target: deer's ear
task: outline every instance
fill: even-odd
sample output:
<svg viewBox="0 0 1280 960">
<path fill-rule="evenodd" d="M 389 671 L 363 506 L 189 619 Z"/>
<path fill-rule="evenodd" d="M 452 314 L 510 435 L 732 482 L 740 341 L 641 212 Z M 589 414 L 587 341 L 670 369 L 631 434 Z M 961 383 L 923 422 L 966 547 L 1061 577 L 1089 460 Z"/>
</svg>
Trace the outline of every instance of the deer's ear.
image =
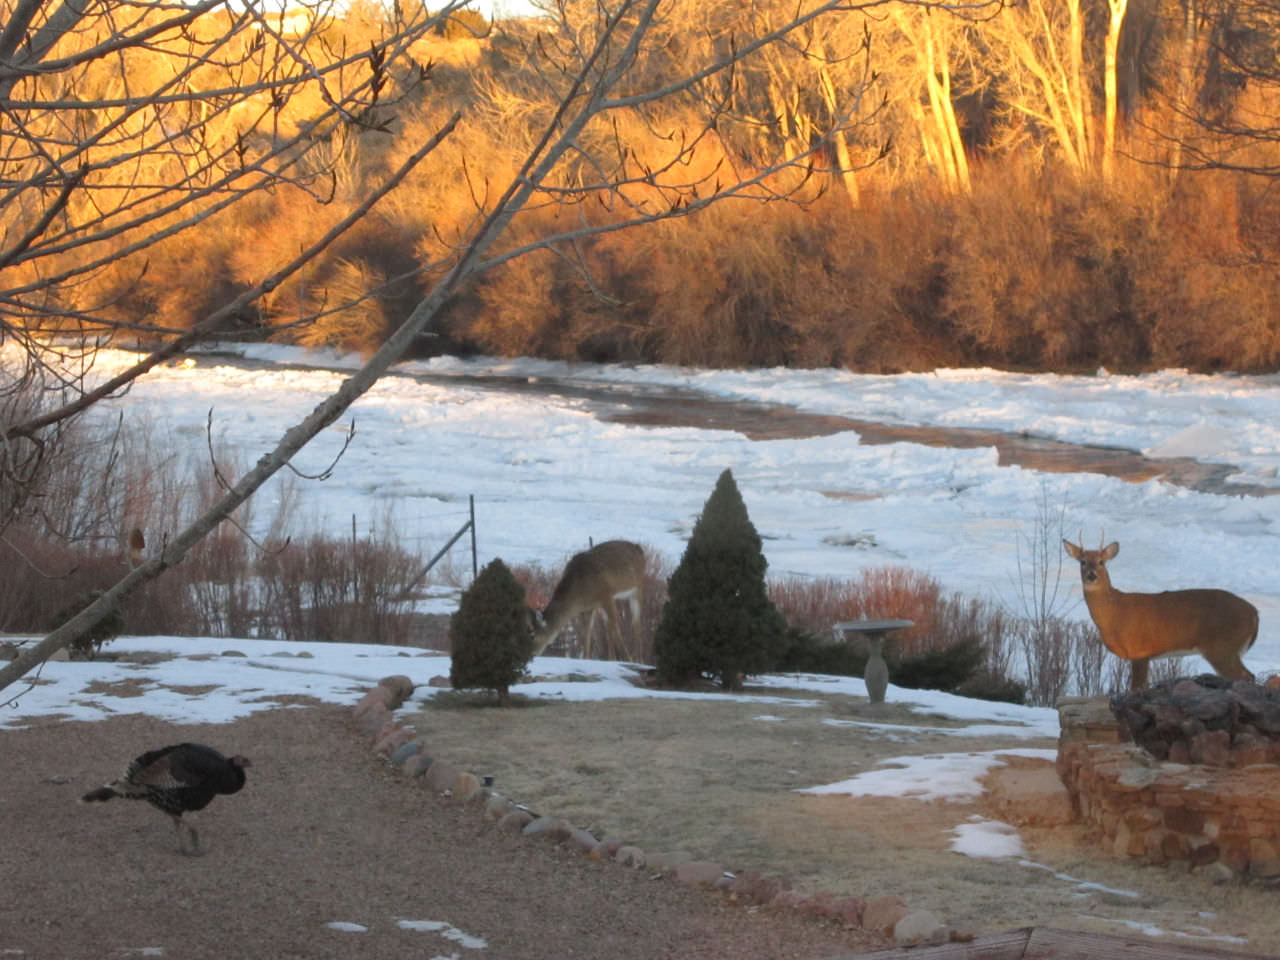
<svg viewBox="0 0 1280 960">
<path fill-rule="evenodd" d="M 1074 559 L 1080 559 L 1081 552 L 1081 548 L 1074 544 L 1064 538 L 1062 542 L 1067 553 Z"/>
<path fill-rule="evenodd" d="M 1109 561 L 1117 555 L 1119 548 L 1118 542 L 1111 542 L 1102 552 L 1103 561 Z"/>
</svg>

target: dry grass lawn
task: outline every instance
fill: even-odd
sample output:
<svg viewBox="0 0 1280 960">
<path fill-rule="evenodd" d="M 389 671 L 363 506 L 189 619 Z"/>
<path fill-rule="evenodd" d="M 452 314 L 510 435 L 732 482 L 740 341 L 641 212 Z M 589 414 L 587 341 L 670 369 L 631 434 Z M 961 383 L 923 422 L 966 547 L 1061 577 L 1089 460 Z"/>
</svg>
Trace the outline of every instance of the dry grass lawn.
<svg viewBox="0 0 1280 960">
<path fill-rule="evenodd" d="M 1094 847 L 1079 827 L 1021 830 L 1026 860 L 973 858 L 950 851 L 955 826 L 990 815 L 982 802 L 924 802 L 908 798 L 859 798 L 800 794 L 795 789 L 842 781 L 896 756 L 1057 746 L 1055 741 L 965 736 L 943 732 L 962 723 L 913 713 L 898 704 L 871 705 L 860 698 L 797 692 L 779 703 L 771 692 L 743 702 L 702 698 L 532 702 L 502 710 L 462 694 L 446 694 L 428 703 L 415 723 L 429 753 L 495 780 L 495 790 L 539 813 L 554 815 L 601 835 L 616 835 L 649 851 L 683 850 L 733 869 L 750 868 L 790 878 L 797 888 L 843 895 L 899 894 L 914 906 L 933 908 L 954 925 L 987 932 L 1034 924 L 1111 933 L 1132 933 L 1140 927 L 1179 933 L 1179 942 L 1272 951 L 1280 933 L 1266 890 L 1212 884 L 1207 877 L 1117 861 Z M 857 720 L 890 726 L 859 726 Z"/>
</svg>

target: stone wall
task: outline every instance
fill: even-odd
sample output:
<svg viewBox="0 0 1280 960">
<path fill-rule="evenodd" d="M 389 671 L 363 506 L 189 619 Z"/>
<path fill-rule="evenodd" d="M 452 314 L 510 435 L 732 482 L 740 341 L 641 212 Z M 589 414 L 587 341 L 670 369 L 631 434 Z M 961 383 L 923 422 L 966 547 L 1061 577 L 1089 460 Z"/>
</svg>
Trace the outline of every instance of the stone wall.
<svg viewBox="0 0 1280 960">
<path fill-rule="evenodd" d="M 1164 760 L 1131 741 L 1131 729 L 1111 708 L 1130 718 L 1134 705 L 1121 698 L 1114 705 L 1103 698 L 1086 699 L 1066 698 L 1059 704 L 1061 728 L 1057 769 L 1081 821 L 1098 831 L 1102 843 L 1117 856 L 1136 858 L 1152 864 L 1178 863 L 1242 877 L 1280 878 L 1280 765 L 1273 763 L 1269 745 L 1260 745 L 1256 726 L 1247 723 L 1209 728 L 1198 718 L 1177 717 L 1166 708 L 1174 699 L 1193 705 L 1191 710 L 1225 717 L 1233 712 L 1205 708 L 1202 692 L 1184 687 L 1176 697 L 1171 689 L 1158 694 L 1150 716 L 1159 716 L 1163 731 L 1155 750 L 1179 758 L 1209 760 L 1198 763 Z M 1154 730 L 1143 728 L 1138 734 L 1151 743 Z M 1185 737 L 1168 735 L 1175 728 L 1183 730 Z M 1233 703 L 1229 687 L 1221 695 Z"/>
</svg>

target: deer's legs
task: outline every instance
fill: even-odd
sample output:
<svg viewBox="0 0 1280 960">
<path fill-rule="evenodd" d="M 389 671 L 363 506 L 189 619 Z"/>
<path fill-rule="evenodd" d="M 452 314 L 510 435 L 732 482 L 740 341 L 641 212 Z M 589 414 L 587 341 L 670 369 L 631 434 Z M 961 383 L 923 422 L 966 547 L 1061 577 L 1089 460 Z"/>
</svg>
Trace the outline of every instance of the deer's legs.
<svg viewBox="0 0 1280 960">
<path fill-rule="evenodd" d="M 1218 675 L 1231 680 L 1255 680 L 1254 675 L 1244 665 L 1238 652 L 1218 655 L 1203 654 Z"/>
<path fill-rule="evenodd" d="M 627 659 L 638 657 L 641 649 L 641 599 L 638 591 L 631 594 L 628 598 L 631 616 L 630 622 L 631 626 L 632 646 L 626 649 Z"/>
<path fill-rule="evenodd" d="M 613 660 L 618 660 L 618 651 L 623 647 L 616 603 L 614 599 L 610 597 L 605 611 L 608 641 L 608 659 Z"/>
<path fill-rule="evenodd" d="M 592 609 L 583 641 L 582 659 L 590 659 L 592 654 L 593 646 L 592 640 L 594 635 L 597 618 L 602 612 L 600 608 L 597 607 Z"/>
</svg>

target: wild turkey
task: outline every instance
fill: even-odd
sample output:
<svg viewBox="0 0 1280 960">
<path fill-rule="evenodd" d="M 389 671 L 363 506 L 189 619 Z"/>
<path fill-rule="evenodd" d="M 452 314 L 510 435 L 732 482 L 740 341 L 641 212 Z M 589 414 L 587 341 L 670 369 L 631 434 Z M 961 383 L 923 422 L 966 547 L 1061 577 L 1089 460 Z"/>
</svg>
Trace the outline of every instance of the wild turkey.
<svg viewBox="0 0 1280 960">
<path fill-rule="evenodd" d="M 198 833 L 190 824 L 182 821 L 182 813 L 204 809 L 217 794 L 234 794 L 243 787 L 246 779 L 244 769 L 251 764 L 244 756 L 226 757 L 216 750 L 200 744 L 182 743 L 142 754 L 131 762 L 118 780 L 83 795 L 81 803 L 104 802 L 116 797 L 144 799 L 171 817 L 178 835 L 179 849 L 184 854 L 200 854 Z M 190 835 L 191 847 L 189 851 L 184 839 L 184 829 Z"/>
</svg>

